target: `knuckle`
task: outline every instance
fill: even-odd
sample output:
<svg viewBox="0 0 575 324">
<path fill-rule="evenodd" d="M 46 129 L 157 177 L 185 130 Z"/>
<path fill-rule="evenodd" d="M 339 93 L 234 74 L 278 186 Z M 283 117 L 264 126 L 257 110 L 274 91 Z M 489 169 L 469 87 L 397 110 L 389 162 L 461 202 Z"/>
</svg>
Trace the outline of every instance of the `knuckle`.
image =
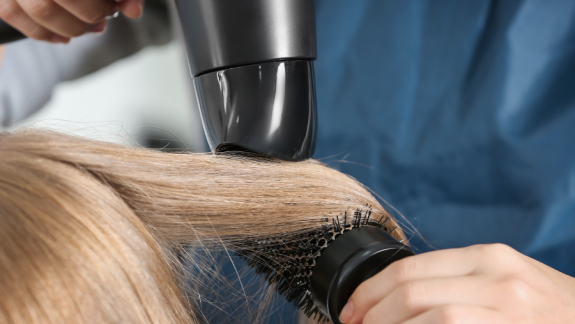
<svg viewBox="0 0 575 324">
<path fill-rule="evenodd" d="M 478 252 L 483 258 L 487 259 L 502 260 L 506 260 L 513 255 L 514 250 L 507 245 L 499 243 L 489 244 L 477 245 L 475 246 L 476 252 Z"/>
<path fill-rule="evenodd" d="M 514 251 L 512 248 L 507 245 L 499 243 L 494 243 L 496 244 L 492 244 L 486 245 L 487 250 L 491 253 L 501 256 L 505 256 L 509 255 L 512 251 Z"/>
<path fill-rule="evenodd" d="M 508 276 L 500 286 L 501 292 L 506 298 L 516 301 L 525 301 L 529 299 L 531 289 L 528 283 L 523 279 L 517 276 Z"/>
<path fill-rule="evenodd" d="M 427 293 L 425 288 L 423 284 L 416 282 L 410 282 L 401 286 L 400 297 L 402 302 L 404 306 L 407 310 L 414 311 L 419 310 L 424 304 L 426 300 Z"/>
<path fill-rule="evenodd" d="M 525 262 L 520 253 L 508 245 L 498 243 L 494 244 L 479 245 L 475 246 L 476 254 L 482 261 L 483 266 L 500 274 L 510 274 L 517 273 L 517 271 L 523 271 Z"/>
</svg>

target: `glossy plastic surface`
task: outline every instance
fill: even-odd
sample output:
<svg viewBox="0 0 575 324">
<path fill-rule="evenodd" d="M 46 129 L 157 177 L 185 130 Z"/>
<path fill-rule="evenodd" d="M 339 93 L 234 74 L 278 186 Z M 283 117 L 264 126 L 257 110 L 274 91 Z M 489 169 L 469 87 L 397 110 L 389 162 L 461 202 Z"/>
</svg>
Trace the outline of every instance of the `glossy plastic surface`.
<svg viewBox="0 0 575 324">
<path fill-rule="evenodd" d="M 327 247 L 319 258 L 312 274 L 311 283 L 312 297 L 316 306 L 335 324 L 342 324 L 339 320 L 339 314 L 355 289 L 363 282 L 379 272 L 393 262 L 414 254 L 409 247 L 399 242 L 385 231 L 377 227 L 362 227 L 353 229 L 343 234 Z"/>
<path fill-rule="evenodd" d="M 315 1 L 307 0 L 206 0 L 175 0 L 186 44 L 189 65 L 193 76 L 221 69 L 283 59 L 316 59 Z"/>
<path fill-rule="evenodd" d="M 218 147 L 233 145 L 287 161 L 298 161 L 310 158 L 314 154 L 317 123 L 313 61 L 293 60 L 243 66 L 204 74 L 194 79 L 204 130 L 212 151 L 217 151 Z"/>
</svg>

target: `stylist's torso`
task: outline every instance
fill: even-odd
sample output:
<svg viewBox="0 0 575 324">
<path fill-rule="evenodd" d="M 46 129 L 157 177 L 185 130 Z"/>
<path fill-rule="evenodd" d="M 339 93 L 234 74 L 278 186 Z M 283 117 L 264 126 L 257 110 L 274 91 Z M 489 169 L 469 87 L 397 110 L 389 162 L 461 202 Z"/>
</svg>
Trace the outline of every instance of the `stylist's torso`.
<svg viewBox="0 0 575 324">
<path fill-rule="evenodd" d="M 465 246 L 477 243 L 502 242 L 567 274 L 575 275 L 575 122 L 575 2 L 570 0 L 492 1 L 375 1 L 319 0 L 317 4 L 318 58 L 316 65 L 319 118 L 319 134 L 315 158 L 337 155 L 334 160 L 346 158 L 350 163 L 330 163 L 364 183 L 401 211 L 431 245 L 438 248 Z M 415 236 L 412 242 L 422 251 L 430 248 Z"/>
</svg>

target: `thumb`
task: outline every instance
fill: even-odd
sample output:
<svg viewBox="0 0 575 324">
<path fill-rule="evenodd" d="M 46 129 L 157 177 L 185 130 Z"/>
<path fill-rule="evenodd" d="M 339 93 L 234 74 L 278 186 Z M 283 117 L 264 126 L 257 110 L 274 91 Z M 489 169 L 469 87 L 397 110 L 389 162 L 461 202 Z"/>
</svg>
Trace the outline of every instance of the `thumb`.
<svg viewBox="0 0 575 324">
<path fill-rule="evenodd" d="M 143 10 L 144 0 L 124 0 L 119 3 L 119 5 L 120 11 L 126 16 L 133 19 L 135 18 L 139 18 L 143 14 Z"/>
</svg>

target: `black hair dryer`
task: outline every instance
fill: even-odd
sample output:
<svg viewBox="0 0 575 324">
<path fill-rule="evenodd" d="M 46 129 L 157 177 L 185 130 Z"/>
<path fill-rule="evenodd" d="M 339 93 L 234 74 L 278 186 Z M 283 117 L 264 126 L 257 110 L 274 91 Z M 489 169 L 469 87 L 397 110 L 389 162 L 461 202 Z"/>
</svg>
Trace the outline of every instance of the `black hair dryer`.
<svg viewBox="0 0 575 324">
<path fill-rule="evenodd" d="M 197 94 L 204 130 L 212 152 L 236 149 L 242 149 L 289 161 L 298 161 L 310 158 L 314 154 L 317 122 L 313 61 L 316 57 L 315 9 L 314 0 L 175 0 L 186 43 L 187 57 Z"/>
</svg>

